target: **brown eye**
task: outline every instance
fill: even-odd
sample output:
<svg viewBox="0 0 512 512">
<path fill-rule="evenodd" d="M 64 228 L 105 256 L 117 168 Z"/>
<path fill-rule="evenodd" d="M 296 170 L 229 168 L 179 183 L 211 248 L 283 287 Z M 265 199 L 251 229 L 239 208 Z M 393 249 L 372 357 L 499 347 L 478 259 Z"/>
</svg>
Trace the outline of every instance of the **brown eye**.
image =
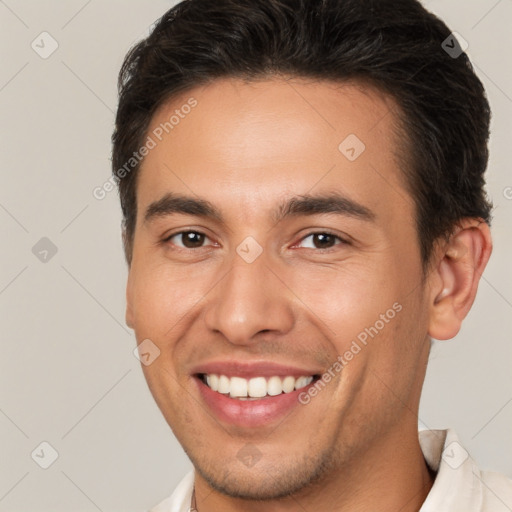
<svg viewBox="0 0 512 512">
<path fill-rule="evenodd" d="M 337 245 L 348 243 L 338 236 L 328 232 L 316 232 L 308 235 L 301 240 L 300 244 L 303 244 L 304 240 L 311 239 L 311 243 L 305 248 L 320 249 L 329 249 Z M 337 239 L 340 243 L 336 243 Z"/>
<path fill-rule="evenodd" d="M 165 240 L 166 242 L 170 242 L 178 247 L 189 249 L 201 248 L 206 238 L 207 238 L 205 234 L 199 232 L 193 231 L 183 231 L 172 235 Z M 171 240 L 176 239 L 176 242 Z"/>
</svg>

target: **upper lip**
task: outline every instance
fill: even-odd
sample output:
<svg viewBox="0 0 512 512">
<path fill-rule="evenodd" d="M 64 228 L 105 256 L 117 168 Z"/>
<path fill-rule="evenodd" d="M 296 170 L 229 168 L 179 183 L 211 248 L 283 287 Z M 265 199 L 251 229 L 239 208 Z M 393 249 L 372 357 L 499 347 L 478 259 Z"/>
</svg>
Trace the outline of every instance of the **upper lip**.
<svg viewBox="0 0 512 512">
<path fill-rule="evenodd" d="M 286 376 L 292 376 L 296 377 L 318 375 L 322 371 L 308 369 L 295 366 L 279 364 L 274 362 L 257 361 L 253 362 L 245 361 L 232 361 L 215 361 L 198 365 L 192 369 L 192 374 L 211 374 L 224 375 L 228 377 L 232 377 L 237 376 L 247 378 L 257 377 Z"/>
</svg>

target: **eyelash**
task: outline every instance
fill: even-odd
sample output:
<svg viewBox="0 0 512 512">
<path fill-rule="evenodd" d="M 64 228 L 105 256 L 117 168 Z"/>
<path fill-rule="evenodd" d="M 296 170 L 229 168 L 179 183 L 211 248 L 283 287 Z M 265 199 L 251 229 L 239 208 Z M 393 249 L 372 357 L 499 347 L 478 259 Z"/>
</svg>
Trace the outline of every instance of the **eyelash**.
<svg viewBox="0 0 512 512">
<path fill-rule="evenodd" d="M 307 234 L 300 239 L 299 243 L 312 236 L 317 235 L 328 235 L 337 239 L 341 242 L 332 247 L 324 249 L 312 249 L 318 252 L 330 252 L 335 249 L 336 245 L 350 245 L 349 241 L 332 232 L 328 230 L 322 230 L 320 231 L 314 231 Z M 206 234 L 200 231 L 192 230 L 185 230 L 178 232 L 174 233 L 162 240 L 162 243 L 169 243 L 171 239 L 177 236 L 189 233 L 192 233 L 205 236 L 206 238 L 210 238 Z M 189 248 L 176 246 L 173 243 L 175 250 L 184 251 L 193 251 L 206 248 L 205 247 Z"/>
</svg>

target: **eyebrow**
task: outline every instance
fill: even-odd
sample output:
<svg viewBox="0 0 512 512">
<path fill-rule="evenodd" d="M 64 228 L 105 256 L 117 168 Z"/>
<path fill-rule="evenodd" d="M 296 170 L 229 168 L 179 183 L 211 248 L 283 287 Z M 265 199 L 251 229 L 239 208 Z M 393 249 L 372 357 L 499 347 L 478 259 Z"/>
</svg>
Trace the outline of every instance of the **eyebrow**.
<svg viewBox="0 0 512 512">
<path fill-rule="evenodd" d="M 365 221 L 374 221 L 376 217 L 375 213 L 368 208 L 351 199 L 335 192 L 327 194 L 312 195 L 308 194 L 295 196 L 280 204 L 271 214 L 271 219 L 275 224 L 289 217 L 305 215 L 309 216 L 323 214 L 336 214 L 350 217 Z M 165 196 L 149 205 L 144 215 L 144 223 L 149 223 L 156 219 L 174 214 L 181 214 L 190 215 L 212 219 L 221 224 L 225 224 L 225 220 L 220 210 L 207 200 L 200 198 L 173 193 L 167 193 Z"/>
</svg>

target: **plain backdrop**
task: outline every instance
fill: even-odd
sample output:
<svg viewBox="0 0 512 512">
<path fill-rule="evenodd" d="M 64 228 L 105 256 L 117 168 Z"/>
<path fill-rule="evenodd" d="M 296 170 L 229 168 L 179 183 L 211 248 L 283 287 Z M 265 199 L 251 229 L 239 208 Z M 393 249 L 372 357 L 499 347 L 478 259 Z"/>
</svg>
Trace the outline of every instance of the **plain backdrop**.
<svg viewBox="0 0 512 512">
<path fill-rule="evenodd" d="M 148 34 L 151 26 L 174 2 L 169 1 L 115 0 L 8 0 L 0 1 L 2 64 L 0 69 L 1 143 L 0 227 L 1 245 L 0 288 L 1 333 L 0 384 L 0 511 L 143 511 L 168 496 L 191 465 L 151 397 L 134 351 L 135 337 L 124 323 L 126 269 L 120 241 L 120 210 L 116 190 L 100 201 L 91 192 L 110 178 L 110 141 L 117 98 L 116 77 L 125 53 L 137 41 Z M 512 475 L 512 273 L 510 269 L 512 246 L 512 176 L 510 169 L 512 102 L 512 0 L 433 0 L 424 3 L 469 43 L 468 52 L 488 92 L 493 113 L 488 192 L 494 202 L 494 253 L 481 281 L 476 302 L 459 335 L 454 340 L 434 343 L 419 416 L 419 425 L 430 428 L 454 427 L 478 465 Z M 46 470 L 40 467 L 56 458 Z"/>
</svg>

